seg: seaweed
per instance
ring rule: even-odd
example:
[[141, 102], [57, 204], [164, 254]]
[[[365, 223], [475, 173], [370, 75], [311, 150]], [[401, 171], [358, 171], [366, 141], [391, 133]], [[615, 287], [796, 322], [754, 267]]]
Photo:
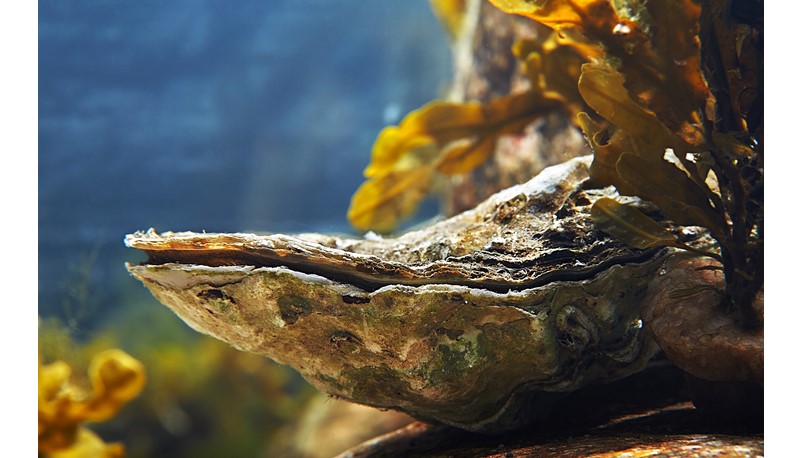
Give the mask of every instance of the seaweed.
[[98, 353], [93, 357], [89, 367], [90, 390], [81, 389], [78, 384], [70, 381], [71, 367], [62, 360], [43, 365], [39, 355], [38, 380], [38, 451], [52, 457], [121, 457], [126, 453], [121, 443], [105, 444], [95, 433], [81, 425], [88, 421], [104, 421], [112, 417], [129, 401], [139, 394], [145, 383], [145, 370], [140, 362], [121, 350], [111, 349]]
[[763, 282], [763, 3], [759, 1], [689, 0], [490, 0], [499, 10], [529, 18], [554, 30], [544, 38], [517, 41], [512, 52], [523, 63], [530, 88], [486, 103], [433, 102], [382, 131], [373, 146], [372, 161], [364, 173], [368, 180], [354, 195], [348, 218], [356, 228], [390, 232], [416, 208], [436, 177], [468, 173], [492, 155], [498, 137], [520, 132], [535, 119], [557, 110], [565, 112], [582, 131], [594, 156], [590, 175], [595, 186], [615, 186], [621, 195], [633, 196], [654, 202], [666, 218], [679, 225], [705, 227], [717, 246], [703, 249], [683, 244], [659, 222], [622, 203], [598, 202], [592, 212], [597, 227], [636, 247], [671, 246], [686, 249], [721, 260], [726, 281], [725, 302], [736, 310], [741, 326], [752, 329], [760, 324], [752, 304]]
[[463, 29], [467, 5], [467, 0], [429, 0], [432, 9], [435, 15], [439, 18], [448, 34], [451, 39], [456, 39], [460, 34]]
[[466, 173], [481, 164], [493, 153], [495, 144], [501, 135], [518, 132], [537, 118], [563, 105], [563, 99], [556, 94], [530, 91], [497, 99], [485, 105], [475, 103], [433, 102], [407, 115], [399, 125], [383, 128], [373, 146], [371, 162], [363, 174], [369, 179], [357, 191], [352, 200], [348, 215], [350, 222], [358, 229], [391, 232], [399, 221], [410, 215], [430, 188], [432, 181], [437, 174], [454, 175]]
[[[587, 104], [608, 123], [603, 128], [584, 113], [577, 117], [593, 151], [592, 178], [599, 185], [613, 185], [623, 194], [637, 196], [656, 203], [665, 216], [680, 225], [705, 227], [718, 244], [725, 277], [728, 302], [737, 310], [740, 324], [747, 329], [759, 325], [752, 302], [763, 285], [763, 159], [754, 146], [762, 144], [759, 96], [752, 98], [749, 104], [742, 104], [742, 94], [763, 92], [757, 77], [745, 86], [738, 77], [721, 80], [719, 75], [743, 74], [742, 62], [747, 63], [750, 74], [763, 73], [763, 55], [759, 55], [760, 23], [736, 27], [740, 35], [721, 34], [723, 19], [732, 20], [732, 12], [724, 15], [728, 2], [718, 1], [645, 2], [625, 2], [554, 0], [539, 8], [530, 2], [492, 0], [500, 9], [524, 15], [556, 28], [574, 28], [602, 46], [605, 53], [602, 59], [583, 65], [577, 88]], [[657, 245], [676, 246], [655, 224], [633, 225], [624, 205], [609, 208], [617, 218], [602, 220], [601, 227], [628, 242], [636, 240], [643, 228], [648, 227]], [[743, 57], [741, 50], [747, 42], [750, 54]], [[739, 84], [734, 95], [730, 90], [734, 82]], [[630, 17], [620, 17], [616, 11], [625, 11]], [[736, 59], [731, 58], [733, 49], [738, 49]]]
[[[123, 443], [126, 456], [135, 457], [165, 456], [184, 457], [251, 456], [270, 444], [283, 434], [281, 430], [317, 393], [290, 368], [271, 362], [258, 355], [240, 351], [223, 342], [196, 333], [168, 311], [151, 304], [134, 300], [110, 320], [101, 323], [89, 334], [76, 330], [68, 323], [54, 317], [41, 319], [39, 338], [40, 362], [57, 362], [41, 365], [72, 368], [68, 386], [76, 393], [90, 393], [91, 381], [86, 377], [93, 357], [109, 348], [119, 348], [132, 355], [147, 369], [147, 383], [137, 397], [111, 418], [86, 427], [75, 423], [88, 433], [77, 436], [75, 443], [102, 444], [101, 438], [112, 438]], [[40, 430], [40, 447], [44, 435], [49, 445], [53, 440], [51, 426]], [[132, 322], [148, 322], [146, 339], [140, 327], [128, 326]], [[110, 451], [122, 450], [122, 444], [109, 443]], [[69, 449], [75, 455], [59, 455], [55, 452], [48, 456], [77, 456], [78, 446]], [[51, 409], [40, 401], [40, 409]]]
[[521, 132], [534, 121], [555, 111], [572, 114], [589, 109], [578, 94], [577, 85], [581, 64], [600, 51], [578, 37], [571, 37], [554, 32], [543, 40], [522, 40], [515, 44], [513, 51], [525, 66], [530, 85], [530, 89], [498, 98], [484, 104], [473, 102], [434, 101], [406, 115], [397, 126], [388, 126], [379, 133], [372, 147], [371, 161], [364, 173], [366, 180], [354, 194], [348, 213], [349, 222], [358, 229], [387, 233], [396, 229], [398, 223], [412, 214], [420, 202], [431, 189], [436, 177], [458, 175], [468, 173], [486, 161], [493, 153], [497, 142], [502, 136]]

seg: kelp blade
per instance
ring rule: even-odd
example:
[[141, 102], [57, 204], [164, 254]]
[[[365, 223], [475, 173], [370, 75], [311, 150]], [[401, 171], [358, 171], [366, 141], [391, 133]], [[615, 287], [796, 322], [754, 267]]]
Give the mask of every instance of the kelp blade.
[[591, 210], [592, 220], [599, 229], [632, 246], [639, 249], [646, 249], [661, 246], [676, 246], [677, 238], [658, 223], [631, 205], [623, 204], [611, 198], [601, 198], [594, 203]]

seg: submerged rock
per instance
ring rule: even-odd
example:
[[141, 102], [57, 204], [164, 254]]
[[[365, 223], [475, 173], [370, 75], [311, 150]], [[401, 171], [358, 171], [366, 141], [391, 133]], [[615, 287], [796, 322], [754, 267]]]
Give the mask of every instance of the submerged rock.
[[501, 191], [474, 209], [429, 227], [394, 238], [369, 237], [357, 240], [313, 234], [283, 235], [168, 233], [142, 232], [126, 236], [126, 244], [149, 254], [147, 263], [127, 266], [131, 273], [194, 329], [222, 340], [242, 350], [259, 353], [293, 367], [321, 391], [359, 403], [404, 411], [419, 419], [434, 420], [471, 431], [494, 432], [516, 428], [546, 413], [550, 393], [570, 392], [588, 384], [611, 381], [640, 370], [658, 348], [644, 332], [640, 316], [647, 287], [673, 250], [633, 250], [593, 229], [588, 210], [596, 199], [616, 195], [612, 188], [588, 189], [588, 156], [549, 168], [528, 183]]
[[532, 427], [500, 435], [475, 434], [443, 425], [431, 425], [417, 422], [371, 439], [341, 454], [336, 458], [374, 458], [391, 456], [438, 457], [533, 457], [541, 458], [616, 457], [764, 457], [763, 419], [721, 416], [693, 407], [686, 388], [683, 371], [657, 356], [641, 371], [629, 377], [602, 385], [589, 386], [572, 393], [559, 401], [558, 407], [547, 420]]

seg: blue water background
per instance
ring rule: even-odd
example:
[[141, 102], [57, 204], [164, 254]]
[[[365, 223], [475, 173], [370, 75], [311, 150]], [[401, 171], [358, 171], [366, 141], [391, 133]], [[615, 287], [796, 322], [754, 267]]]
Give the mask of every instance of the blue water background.
[[425, 0], [252, 0], [231, 2], [206, 0], [140, 1], [104, 0], [64, 1], [39, 1], [39, 314], [69, 317], [78, 302], [93, 304], [87, 326], [129, 301], [132, 294], [153, 300], [124, 269], [124, 261], [141, 261], [141, 255], [123, 247], [124, 234], [153, 227], [158, 230], [298, 232], [302, 231], [353, 232], [345, 219], [350, 197], [360, 183], [373, 140], [381, 128], [443, 93], [451, 75], [451, 59], [444, 33]]

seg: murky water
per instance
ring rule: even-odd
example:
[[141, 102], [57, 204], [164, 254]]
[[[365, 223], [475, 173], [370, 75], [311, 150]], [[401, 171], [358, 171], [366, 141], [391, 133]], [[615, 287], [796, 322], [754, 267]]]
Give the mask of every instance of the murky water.
[[288, 0], [221, 2], [188, 0], [171, 2], [106, 0], [67, 2], [44, 0], [39, 3], [39, 315], [74, 315], [76, 307], [90, 308], [79, 320], [90, 322], [121, 306], [133, 295], [148, 296], [126, 273], [122, 262], [137, 259], [121, 245], [124, 234], [139, 229], [213, 231], [350, 231], [345, 212], [368, 161], [371, 144], [381, 127], [443, 93], [450, 75], [450, 57], [445, 37], [426, 1]]

